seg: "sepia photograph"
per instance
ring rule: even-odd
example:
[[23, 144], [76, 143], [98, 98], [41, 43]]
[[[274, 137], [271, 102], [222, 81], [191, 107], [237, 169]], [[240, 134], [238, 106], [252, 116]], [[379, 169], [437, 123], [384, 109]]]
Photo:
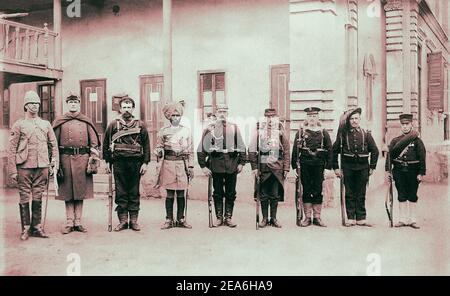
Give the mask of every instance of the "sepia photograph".
[[[448, 175], [450, 151], [449, 95], [450, 53], [450, 0], [0, 0], [0, 276], [167, 276], [179, 278], [171, 291], [269, 291], [278, 287], [271, 279], [280, 276], [450, 276], [450, 204]], [[237, 277], [237, 281], [212, 283], [212, 277]]]

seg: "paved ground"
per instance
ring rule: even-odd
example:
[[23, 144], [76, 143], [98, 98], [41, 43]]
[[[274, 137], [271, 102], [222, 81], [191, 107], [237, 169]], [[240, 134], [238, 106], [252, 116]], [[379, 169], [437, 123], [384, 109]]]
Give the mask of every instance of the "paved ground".
[[[366, 275], [368, 271], [388, 275], [450, 275], [450, 220], [449, 216], [450, 202], [447, 185], [424, 184], [420, 189], [420, 223], [423, 229], [415, 230], [411, 228], [388, 229], [384, 206], [385, 187], [370, 192], [367, 205], [370, 221], [375, 224], [375, 228], [345, 228], [340, 226], [339, 207], [323, 209], [323, 217], [329, 228], [297, 228], [294, 223], [295, 215], [292, 198], [281, 206], [279, 214], [283, 229], [268, 228], [256, 231], [254, 225], [254, 203], [247, 196], [239, 195], [235, 213], [235, 221], [240, 225], [235, 229], [226, 228], [208, 229], [207, 206], [205, 200], [189, 200], [188, 219], [193, 226], [192, 230], [180, 229], [160, 230], [164, 215], [164, 199], [143, 200], [140, 220], [143, 230], [138, 233], [129, 230], [118, 233], [106, 231], [107, 204], [105, 199], [88, 200], [85, 204], [84, 223], [89, 229], [88, 234], [74, 233], [62, 236], [59, 231], [64, 219], [64, 204], [51, 198], [49, 204], [46, 230], [51, 239], [30, 238], [26, 243], [19, 240], [20, 225], [18, 209], [18, 195], [15, 190], [0, 191], [1, 236], [0, 247], [0, 271], [6, 275], [65, 275], [74, 258], [67, 255], [74, 253], [80, 256], [81, 275]], [[191, 196], [206, 195], [206, 188], [191, 188]]]

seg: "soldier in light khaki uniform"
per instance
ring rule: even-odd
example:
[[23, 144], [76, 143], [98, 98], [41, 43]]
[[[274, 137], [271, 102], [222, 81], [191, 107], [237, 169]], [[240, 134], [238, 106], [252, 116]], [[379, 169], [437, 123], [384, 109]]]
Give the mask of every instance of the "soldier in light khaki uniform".
[[[157, 185], [167, 189], [167, 195], [165, 203], [166, 211], [166, 220], [161, 229], [168, 229], [173, 227], [192, 228], [186, 221], [184, 212], [186, 204], [186, 193], [188, 188], [189, 182], [193, 177], [193, 150], [191, 133], [190, 129], [184, 126], [180, 125], [181, 116], [183, 115], [183, 106], [179, 103], [171, 103], [165, 105], [162, 111], [165, 117], [170, 121], [170, 125], [162, 128], [158, 133], [157, 144], [155, 149], [155, 153], [159, 159], [163, 159], [159, 173]], [[175, 224], [173, 218], [173, 207], [176, 194], [177, 202], [177, 214]]]
[[[22, 228], [21, 239], [26, 240], [31, 235], [37, 237], [48, 238], [41, 225], [42, 196], [47, 187], [49, 174], [49, 169], [56, 168], [59, 162], [57, 141], [54, 132], [50, 123], [40, 118], [38, 113], [41, 102], [39, 97], [35, 91], [29, 91], [25, 93], [24, 103], [25, 119], [18, 120], [12, 127], [9, 141], [8, 154], [8, 169], [11, 178], [17, 181], [19, 190], [20, 200], [19, 206]], [[30, 209], [29, 202], [32, 198], [32, 215], [30, 219]], [[56, 169], [52, 170], [56, 174]]]

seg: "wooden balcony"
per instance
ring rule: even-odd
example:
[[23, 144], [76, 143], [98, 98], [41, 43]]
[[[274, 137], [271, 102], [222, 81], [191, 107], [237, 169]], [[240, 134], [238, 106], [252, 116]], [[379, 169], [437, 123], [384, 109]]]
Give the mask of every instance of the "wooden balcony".
[[47, 28], [47, 24], [42, 28], [27, 25], [3, 19], [0, 19], [0, 72], [3, 72], [5, 79], [10, 83], [41, 80], [44, 79], [54, 79], [58, 80], [62, 78], [62, 70], [55, 67], [56, 55], [55, 47], [57, 34]]

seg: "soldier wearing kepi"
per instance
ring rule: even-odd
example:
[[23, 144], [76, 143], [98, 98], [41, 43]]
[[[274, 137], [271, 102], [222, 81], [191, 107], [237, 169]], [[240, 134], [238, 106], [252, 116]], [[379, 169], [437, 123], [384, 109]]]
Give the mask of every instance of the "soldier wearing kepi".
[[[203, 131], [202, 138], [197, 150], [198, 162], [205, 175], [212, 176], [213, 182], [213, 196], [215, 211], [217, 219], [215, 227], [223, 225], [236, 228], [237, 224], [232, 221], [233, 210], [236, 197], [236, 191], [237, 175], [241, 172], [246, 161], [246, 148], [239, 129], [236, 124], [228, 122], [228, 107], [225, 105], [217, 105], [217, 120], [208, 125], [206, 129]], [[225, 200], [225, 217], [224, 214], [224, 198]]]
[[134, 100], [124, 93], [115, 97], [121, 97], [119, 102], [121, 117], [114, 120], [109, 124], [105, 132], [103, 146], [103, 155], [106, 162], [110, 165], [112, 165], [115, 183], [115, 190], [116, 194], [115, 199], [117, 214], [120, 222], [114, 230], [119, 231], [129, 228], [135, 231], [140, 231], [140, 227], [137, 221], [140, 208], [140, 195], [139, 188], [141, 176], [147, 171], [147, 166], [150, 161], [150, 149], [148, 132], [144, 122], [134, 118], [133, 113], [135, 106]]
[[[365, 206], [366, 192], [366, 187], [370, 176], [376, 168], [379, 152], [375, 142], [370, 132], [365, 130], [360, 127], [361, 113], [361, 108], [357, 108], [347, 113], [344, 126], [338, 132], [337, 138], [333, 146], [333, 167], [337, 177], [344, 177], [345, 195], [345, 204], [348, 221], [345, 226], [349, 227], [354, 225], [371, 227], [372, 225], [366, 222], [366, 210]], [[339, 169], [338, 156], [341, 153], [341, 169]]]
[[90, 118], [80, 113], [80, 97], [74, 92], [70, 92], [66, 99], [68, 108], [68, 112], [55, 120], [53, 126], [59, 144], [60, 162], [60, 170], [58, 176], [58, 181], [59, 189], [56, 199], [65, 201], [66, 215], [66, 223], [62, 230], [62, 234], [67, 234], [73, 231], [88, 232], [81, 222], [84, 199], [93, 198], [93, 173], [96, 173], [100, 161], [99, 156], [99, 151], [100, 139], [97, 131]]
[[[284, 181], [289, 171], [290, 159], [290, 155], [289, 138], [280, 122], [275, 109], [270, 108], [265, 110], [264, 116], [266, 117], [266, 121], [262, 122], [259, 126], [259, 130], [253, 135], [249, 147], [249, 158], [254, 178], [259, 173], [260, 195], [261, 207], [263, 218], [259, 225], [261, 228], [265, 227], [269, 224], [280, 229], [281, 225], [277, 219], [277, 209], [279, 201], [284, 201]], [[260, 173], [258, 170], [258, 158], [260, 162]], [[269, 205], [270, 207], [270, 220], [269, 217]]]
[[[37, 93], [33, 91], [29, 91], [25, 93], [24, 104], [25, 118], [17, 121], [12, 127], [9, 141], [8, 154], [8, 169], [11, 178], [17, 181], [19, 190], [20, 200], [19, 206], [22, 227], [21, 240], [27, 240], [30, 234], [35, 237], [48, 238], [41, 226], [42, 206], [42, 196], [48, 185], [49, 173], [49, 169], [56, 173], [59, 161], [57, 141], [54, 132], [50, 123], [42, 119], [38, 115], [39, 109], [41, 102]], [[32, 203], [31, 207], [32, 213], [30, 219], [30, 199], [32, 199]]]
[[[412, 120], [413, 122], [413, 114], [401, 114], [399, 117], [401, 125], [402, 135], [397, 137], [392, 140], [389, 146], [389, 150], [390, 162], [387, 158], [385, 168], [387, 173], [387, 177], [391, 182], [392, 178], [390, 174], [391, 168], [393, 168], [392, 172], [398, 194], [399, 208], [399, 220], [394, 227], [400, 227], [409, 226], [415, 229], [419, 229], [416, 218], [416, 210], [418, 198], [417, 193], [419, 185], [423, 177], [426, 173], [426, 150], [423, 142], [419, 137], [419, 133], [413, 129]], [[409, 206], [409, 216], [408, 213], [408, 204]], [[390, 163], [392, 167], [388, 167]]]
[[322, 227], [326, 226], [321, 219], [321, 213], [323, 197], [322, 192], [322, 186], [324, 178], [324, 169], [332, 170], [332, 143], [329, 134], [326, 130], [321, 128], [321, 124], [319, 120], [319, 112], [321, 109], [317, 107], [309, 107], [304, 110], [307, 115], [306, 120], [297, 132], [295, 136], [292, 152], [291, 164], [293, 169], [297, 169], [298, 160], [300, 164], [300, 179], [303, 189], [302, 201], [303, 199], [303, 208], [305, 215], [305, 220], [296, 222], [299, 226], [306, 227], [311, 225], [311, 210], [313, 213], [313, 224]]
[[[166, 212], [166, 220], [161, 229], [168, 229], [173, 227], [192, 228], [186, 221], [184, 212], [185, 210], [188, 186], [194, 175], [193, 170], [193, 149], [191, 133], [190, 129], [180, 124], [184, 109], [181, 103], [171, 103], [165, 105], [162, 110], [163, 114], [169, 120], [170, 125], [162, 128], [158, 133], [157, 142], [155, 150], [158, 159], [162, 159], [162, 163], [159, 172], [157, 185], [166, 189], [167, 193], [165, 202]], [[174, 224], [173, 215], [173, 208], [175, 197], [177, 201], [177, 210], [176, 221]]]

